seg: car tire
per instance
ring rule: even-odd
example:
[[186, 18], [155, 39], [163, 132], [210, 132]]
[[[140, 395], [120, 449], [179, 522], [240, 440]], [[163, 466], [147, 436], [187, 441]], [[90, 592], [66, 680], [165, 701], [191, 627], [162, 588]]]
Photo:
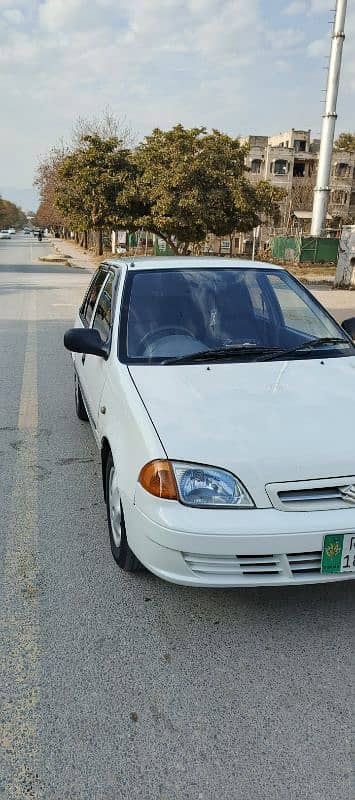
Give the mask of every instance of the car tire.
[[75, 403], [76, 413], [79, 419], [83, 421], [88, 421], [88, 415], [84, 404], [80, 387], [77, 375], [76, 376], [76, 372], [74, 377], [75, 399]]
[[109, 453], [106, 465], [105, 482], [107, 514], [111, 551], [114, 559], [121, 569], [128, 572], [133, 572], [140, 568], [141, 564], [129, 546], [127, 539], [125, 522], [120, 494], [116, 479], [117, 475], [111, 452]]

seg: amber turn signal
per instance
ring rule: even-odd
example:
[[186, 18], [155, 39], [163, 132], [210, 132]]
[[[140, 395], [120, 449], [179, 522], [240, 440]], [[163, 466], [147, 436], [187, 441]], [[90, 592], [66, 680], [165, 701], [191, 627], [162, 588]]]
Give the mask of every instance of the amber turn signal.
[[155, 496], [160, 498], [174, 500], [178, 500], [178, 495], [176, 483], [171, 465], [168, 460], [155, 460], [146, 464], [142, 469], [139, 476], [139, 482], [146, 491]]

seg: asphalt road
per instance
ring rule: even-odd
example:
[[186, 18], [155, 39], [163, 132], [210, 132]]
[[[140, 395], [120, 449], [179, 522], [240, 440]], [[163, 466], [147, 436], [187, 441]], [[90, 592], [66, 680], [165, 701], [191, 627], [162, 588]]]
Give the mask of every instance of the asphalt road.
[[[148, 573], [121, 574], [110, 554], [100, 479], [100, 461], [88, 426], [75, 418], [71, 362], [62, 345], [62, 334], [71, 323], [90, 276], [89, 272], [36, 261], [49, 247], [17, 236], [13, 242], [0, 241], [0, 466], [1, 645], [1, 735], [0, 798], [50, 800], [350, 800], [353, 796], [351, 785], [352, 696], [354, 644], [354, 584], [288, 589], [213, 591], [189, 589], [163, 583]], [[344, 294], [346, 311], [350, 296]]]

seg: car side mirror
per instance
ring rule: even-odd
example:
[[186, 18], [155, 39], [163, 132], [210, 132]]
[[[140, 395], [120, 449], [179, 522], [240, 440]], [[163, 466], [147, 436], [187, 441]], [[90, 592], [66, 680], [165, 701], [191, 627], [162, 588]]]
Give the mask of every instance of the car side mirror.
[[355, 342], [355, 317], [351, 317], [343, 321], [341, 324], [342, 327], [354, 342]]
[[97, 330], [93, 329], [79, 328], [68, 329], [64, 335], [64, 347], [70, 351], [85, 354], [92, 354], [107, 360], [109, 353], [108, 348], [102, 340]]

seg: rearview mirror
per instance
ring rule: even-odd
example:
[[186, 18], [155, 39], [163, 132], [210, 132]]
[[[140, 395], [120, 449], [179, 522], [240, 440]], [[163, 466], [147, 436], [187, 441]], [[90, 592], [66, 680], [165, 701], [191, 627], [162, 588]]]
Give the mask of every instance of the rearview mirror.
[[95, 355], [104, 359], [107, 360], [109, 354], [108, 349], [104, 342], [102, 340], [97, 330], [94, 329], [78, 328], [70, 329], [64, 334], [64, 344], [65, 348], [72, 352]]
[[341, 324], [342, 327], [351, 338], [354, 342], [355, 340], [355, 317], [354, 317], [344, 320]]

